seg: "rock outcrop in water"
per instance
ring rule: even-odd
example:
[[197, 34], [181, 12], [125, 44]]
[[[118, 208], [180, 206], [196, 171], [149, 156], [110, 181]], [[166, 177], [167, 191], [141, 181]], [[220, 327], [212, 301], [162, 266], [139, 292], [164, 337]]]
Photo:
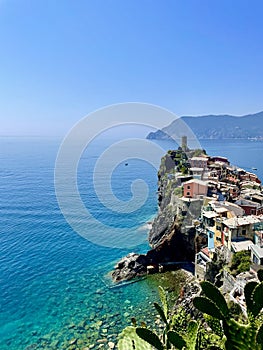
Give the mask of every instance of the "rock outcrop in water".
[[115, 282], [118, 282], [124, 280], [129, 280], [135, 277], [141, 276], [146, 274], [147, 270], [147, 266], [149, 262], [146, 256], [134, 253], [131, 253], [119, 261], [115, 267], [115, 269], [112, 274], [112, 277]]
[[[116, 265], [112, 275], [114, 281], [130, 280], [136, 276], [141, 276], [147, 273], [147, 266], [150, 265], [156, 266], [161, 263], [174, 262], [194, 261], [195, 247], [195, 227], [192, 222], [200, 216], [203, 200], [197, 200], [189, 202], [182, 198], [182, 182], [190, 179], [192, 175], [189, 175], [187, 160], [188, 156], [192, 156], [194, 151], [187, 151], [187, 153], [180, 149], [177, 151], [170, 151], [162, 158], [160, 168], [158, 174], [158, 198], [159, 212], [153, 222], [152, 227], [149, 233], [149, 242], [152, 248], [146, 255], [141, 255], [133, 253], [125, 257]], [[199, 153], [203, 151], [198, 150]]]

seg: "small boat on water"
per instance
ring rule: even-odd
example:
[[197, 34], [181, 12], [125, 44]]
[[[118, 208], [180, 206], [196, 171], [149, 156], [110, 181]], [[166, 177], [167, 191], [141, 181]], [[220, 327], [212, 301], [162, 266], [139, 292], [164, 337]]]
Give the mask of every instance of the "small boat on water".
[[253, 170], [257, 170], [257, 168], [255, 167], [250, 168]]

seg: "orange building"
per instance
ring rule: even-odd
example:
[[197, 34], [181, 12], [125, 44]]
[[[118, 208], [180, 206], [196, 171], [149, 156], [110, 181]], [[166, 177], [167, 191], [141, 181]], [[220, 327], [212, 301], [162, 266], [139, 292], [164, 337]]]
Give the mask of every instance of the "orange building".
[[208, 187], [207, 183], [198, 179], [193, 179], [189, 181], [188, 181], [183, 184], [184, 188], [184, 197], [189, 198], [196, 198], [199, 196], [205, 196], [207, 195]]

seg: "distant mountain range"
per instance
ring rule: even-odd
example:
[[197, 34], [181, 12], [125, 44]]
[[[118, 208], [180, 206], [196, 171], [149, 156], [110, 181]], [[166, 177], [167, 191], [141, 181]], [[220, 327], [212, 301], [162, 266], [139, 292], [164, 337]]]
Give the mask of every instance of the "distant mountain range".
[[[258, 139], [263, 140], [263, 111], [258, 113], [241, 116], [240, 117], [229, 115], [214, 115], [198, 116], [194, 117], [190, 116], [184, 116], [180, 118], [187, 124], [198, 139]], [[179, 123], [178, 118], [169, 125], [160, 130], [150, 133], [147, 137], [147, 139], [168, 139], [175, 134], [178, 138], [178, 125], [181, 129], [182, 121]]]

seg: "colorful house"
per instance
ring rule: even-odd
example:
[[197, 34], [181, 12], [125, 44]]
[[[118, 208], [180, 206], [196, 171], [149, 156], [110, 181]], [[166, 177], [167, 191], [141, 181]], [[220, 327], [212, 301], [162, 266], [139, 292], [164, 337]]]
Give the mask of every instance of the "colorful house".
[[206, 273], [209, 265], [210, 262], [211, 264], [211, 254], [209, 251], [208, 247], [206, 247], [202, 249], [195, 255], [195, 277], [200, 281], [205, 280]]
[[193, 180], [188, 181], [183, 184], [184, 190], [184, 197], [189, 198], [197, 198], [201, 196], [205, 196], [207, 195], [208, 187], [207, 183], [204, 181], [196, 179], [191, 179]]
[[245, 215], [259, 215], [263, 214], [263, 207], [261, 204], [254, 201], [249, 200], [247, 199], [241, 198], [235, 202], [238, 205], [245, 210]]
[[231, 245], [232, 241], [240, 241], [246, 239], [248, 239], [253, 240], [254, 236], [254, 224], [259, 223], [260, 219], [256, 216], [251, 215], [251, 216], [238, 217], [234, 217], [229, 219], [225, 219], [223, 222], [223, 231], [222, 231], [224, 238], [224, 244], [230, 251], [231, 249]]
[[[209, 200], [203, 208], [201, 216], [202, 216], [202, 220], [204, 231], [207, 235], [207, 239], [208, 245], [211, 249], [220, 246], [224, 244], [223, 224], [224, 220], [239, 216], [243, 216], [244, 210], [235, 204], [224, 201], [223, 202], [219, 201]], [[213, 243], [211, 242], [213, 238]]]

